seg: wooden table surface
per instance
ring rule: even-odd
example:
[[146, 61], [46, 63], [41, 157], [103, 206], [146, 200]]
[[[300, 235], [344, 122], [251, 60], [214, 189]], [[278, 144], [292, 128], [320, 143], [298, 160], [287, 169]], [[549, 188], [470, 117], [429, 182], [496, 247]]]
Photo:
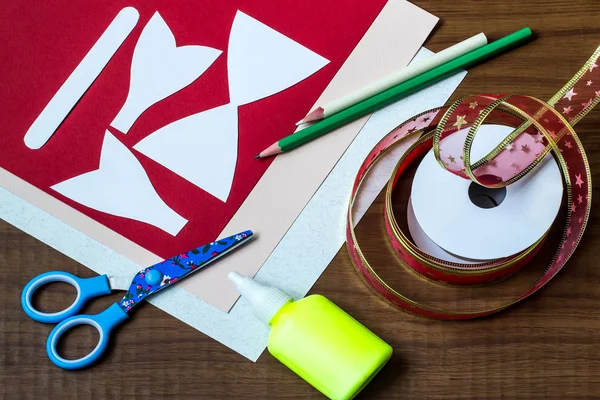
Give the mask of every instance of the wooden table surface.
[[[358, 278], [344, 247], [310, 292], [324, 294], [391, 344], [395, 353], [389, 364], [358, 397], [365, 399], [456, 399], [529, 398], [580, 399], [600, 398], [600, 318], [597, 311], [600, 304], [600, 214], [593, 212], [580, 247], [563, 272], [538, 295], [494, 317], [468, 322], [439, 322], [415, 318], [390, 307], [371, 293]], [[83, 276], [93, 276], [92, 271], [0, 220], [0, 399], [177, 398], [213, 399], [246, 398], [322, 398], [319, 393], [265, 352], [255, 364], [149, 304], [139, 310], [133, 323], [123, 325], [102, 361], [91, 369], [68, 373], [55, 367], [46, 357], [45, 341], [52, 327], [27, 319], [20, 306], [21, 289], [33, 275], [58, 268]], [[526, 94], [548, 99], [575, 73], [600, 44], [600, 5], [597, 0], [561, 1], [454, 0], [450, 1], [420, 0], [414, 2], [442, 19], [426, 45], [435, 52], [483, 30], [492, 40], [528, 25], [537, 34], [534, 42], [472, 69], [452, 98], [482, 92]], [[390, 265], [388, 275], [395, 275], [400, 267], [378, 251], [382, 245], [381, 213], [382, 202], [380, 197], [359, 227], [361, 237], [378, 264]], [[588, 153], [596, 190], [600, 165], [600, 108], [589, 114], [576, 128]], [[81, 328], [65, 339], [66, 356], [80, 356], [95, 346], [97, 335], [93, 328]], [[58, 307], [67, 305], [64, 294], [75, 295], [67, 285], [54, 284], [38, 299]], [[93, 302], [85, 311], [98, 312], [120, 297], [118, 293]], [[552, 249], [546, 247], [530, 269], [542, 268]], [[401, 210], [408, 188], [405, 184], [395, 196]], [[593, 211], [598, 211], [598, 200], [594, 198]]]

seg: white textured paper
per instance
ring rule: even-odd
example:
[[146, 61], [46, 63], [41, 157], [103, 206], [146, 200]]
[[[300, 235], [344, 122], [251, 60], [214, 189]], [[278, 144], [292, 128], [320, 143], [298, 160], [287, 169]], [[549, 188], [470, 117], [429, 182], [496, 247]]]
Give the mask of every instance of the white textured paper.
[[[360, 165], [372, 147], [388, 132], [397, 125], [418, 113], [444, 104], [465, 76], [464, 71], [377, 112], [372, 116], [258, 273], [255, 278], [264, 283], [277, 286], [296, 298], [301, 298], [306, 294], [337, 253], [345, 240], [345, 213], [352, 183]], [[255, 362], [267, 346], [268, 328], [254, 317], [246, 300], [239, 300], [228, 314], [220, 311], [173, 284], [171, 288], [150, 299], [151, 303], [191, 326], [201, 331], [251, 360]], [[139, 272], [140, 266], [33, 206], [4, 189], [0, 188], [0, 217], [6, 221], [97, 272], [119, 275]], [[412, 62], [432, 54], [427, 49], [421, 49]], [[388, 176], [380, 175], [380, 189], [384, 186]], [[372, 189], [371, 193], [374, 200], [380, 190]]]

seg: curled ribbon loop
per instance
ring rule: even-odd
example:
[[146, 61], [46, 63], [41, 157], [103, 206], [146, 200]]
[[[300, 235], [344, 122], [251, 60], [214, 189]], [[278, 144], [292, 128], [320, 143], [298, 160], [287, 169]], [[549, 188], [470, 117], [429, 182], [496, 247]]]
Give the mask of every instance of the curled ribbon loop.
[[[493, 188], [505, 187], [520, 179], [539, 164], [552, 149], [556, 149], [557, 143], [571, 127], [561, 114], [549, 105], [541, 100], [528, 96], [490, 95], [479, 95], [470, 98], [466, 101], [462, 99], [450, 106], [435, 131], [434, 138], [434, 154], [442, 167], [459, 176], [469, 179], [482, 186]], [[506, 111], [524, 122], [504, 139], [488, 155], [471, 165], [471, 149], [478, 130], [488, 120], [495, 120], [499, 118], [498, 111]], [[462, 141], [462, 150], [456, 149], [456, 145], [444, 146], [442, 139], [443, 133], [461, 125], [469, 129]], [[452, 156], [443, 157], [443, 152], [448, 154], [453, 152], [461, 154], [462, 163], [456, 164], [445, 161], [448, 157], [453, 160]], [[448, 128], [448, 121], [456, 118], [457, 123]], [[479, 113], [472, 112], [479, 108]]]
[[[379, 296], [400, 309], [421, 316], [446, 320], [463, 320], [489, 315], [502, 310], [528, 297], [539, 290], [562, 269], [577, 247], [587, 223], [591, 207], [591, 173], [585, 152], [573, 126], [600, 101], [600, 47], [574, 77], [554, 96], [547, 102], [530, 96], [518, 96], [495, 94], [483, 94], [461, 99], [449, 106], [427, 111], [400, 125], [385, 136], [374, 148], [362, 164], [354, 183], [347, 216], [347, 244], [352, 261], [359, 275]], [[517, 272], [533, 258], [545, 240], [547, 232], [528, 248], [512, 256], [478, 263], [463, 264], [446, 261], [433, 257], [417, 247], [401, 229], [392, 209], [392, 194], [398, 182], [403, 179], [408, 167], [432, 149], [440, 166], [452, 173], [488, 188], [500, 188], [510, 185], [534, 170], [551, 151], [561, 170], [567, 195], [566, 220], [561, 241], [551, 262], [541, 276], [524, 292], [501, 305], [476, 311], [462, 312], [434, 308], [416, 301], [396, 291], [381, 278], [366, 259], [358, 243], [354, 229], [354, 207], [359, 201], [362, 185], [375, 165], [388, 155], [403, 151], [388, 182], [384, 212], [385, 224], [389, 240], [401, 264], [430, 282], [445, 285], [482, 285], [505, 279]], [[471, 151], [474, 140], [481, 126], [488, 123], [506, 125], [515, 129], [484, 157], [471, 163]]]

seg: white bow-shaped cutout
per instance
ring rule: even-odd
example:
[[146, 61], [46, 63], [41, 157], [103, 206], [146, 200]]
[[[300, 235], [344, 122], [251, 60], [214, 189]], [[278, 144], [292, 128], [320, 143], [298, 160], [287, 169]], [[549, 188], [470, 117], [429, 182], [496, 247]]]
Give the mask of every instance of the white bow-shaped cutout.
[[[228, 75], [230, 99], [229, 104], [186, 117], [170, 124], [156, 131], [135, 145], [135, 149], [221, 200], [225, 203], [231, 190], [237, 159], [238, 134], [237, 107], [272, 95], [292, 86], [308, 77], [326, 65], [329, 61], [294, 41], [238, 10], [230, 34], [228, 50]], [[195, 149], [195, 157], [173, 157], [181, 148]]]
[[106, 130], [101, 152], [99, 169], [83, 174], [62, 182], [50, 188], [73, 200], [90, 208], [117, 216], [144, 222], [159, 228], [174, 236], [178, 234], [187, 221], [164, 203], [155, 190], [144, 169], [129, 149], [113, 136], [110, 132]]
[[127, 98], [122, 108], [111, 124], [111, 126], [126, 134], [135, 121], [146, 109], [190, 84], [203, 74], [222, 52], [206, 46], [187, 46], [177, 47], [174, 35], [160, 14], [156, 12], [146, 25], [139, 38], [134, 51], [131, 68], [130, 86]]

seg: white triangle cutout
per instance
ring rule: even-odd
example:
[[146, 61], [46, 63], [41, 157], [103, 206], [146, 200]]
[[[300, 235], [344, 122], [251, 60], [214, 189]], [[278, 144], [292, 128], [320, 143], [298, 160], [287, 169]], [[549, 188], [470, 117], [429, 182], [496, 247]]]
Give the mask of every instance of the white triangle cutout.
[[307, 78], [325, 66], [329, 61], [305, 47], [255, 19], [238, 10], [231, 29], [228, 48], [228, 73], [230, 97], [230, 101], [237, 105], [243, 105], [269, 96], [286, 89]]
[[127, 98], [122, 108], [110, 125], [126, 134], [136, 120], [146, 109], [192, 83], [208, 69], [222, 52], [211, 47], [192, 45], [177, 47], [174, 35], [160, 14], [156, 12], [143, 29], [135, 48], [131, 66], [130, 86]]
[[[231, 188], [237, 160], [238, 125], [237, 108], [234, 104], [226, 104], [176, 121], [156, 131], [136, 144], [133, 148], [216, 197], [225, 203], [227, 199]], [[191, 151], [183, 156], [173, 156], [180, 153], [182, 148]]]

